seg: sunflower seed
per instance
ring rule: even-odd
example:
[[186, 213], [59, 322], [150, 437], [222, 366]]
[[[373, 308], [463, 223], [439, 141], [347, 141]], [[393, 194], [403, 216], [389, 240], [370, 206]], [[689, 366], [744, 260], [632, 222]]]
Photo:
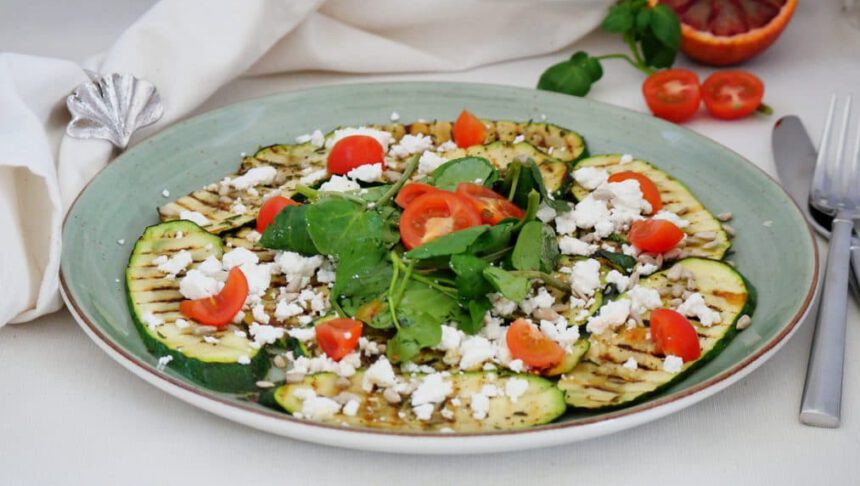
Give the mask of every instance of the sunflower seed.
[[733, 214], [730, 212], [722, 212], [724, 213], [720, 213], [717, 217], [720, 221], [725, 222], [730, 220], [733, 218]]
[[676, 284], [677, 285], [673, 285], [671, 291], [671, 295], [676, 298], [681, 296], [684, 291], [684, 287], [680, 285]]
[[683, 300], [679, 298], [674, 298], [670, 300], [669, 299], [668, 304], [672, 307], [676, 307], [680, 306], [683, 302]]
[[655, 260], [655, 264], [658, 268], [662, 268], [664, 262], [664, 258], [663, 254], [658, 254]]
[[256, 382], [256, 386], [259, 388], [272, 388], [276, 385], [275, 384], [269, 381], [262, 380]]
[[336, 381], [335, 383], [337, 387], [343, 389], [348, 388], [351, 386], [351, 382], [348, 378], [344, 377], [339, 377]]
[[732, 236], [732, 237], [736, 235], [736, 230], [731, 225], [727, 224], [721, 224], [722, 228], [728, 235]]
[[702, 245], [702, 248], [707, 249], [711, 249], [716, 247], [720, 245], [720, 241], [714, 240], [706, 243]]
[[738, 320], [736, 324], [736, 328], [739, 330], [743, 330], [747, 328], [751, 323], [751, 317], [748, 315], [742, 315]]
[[677, 281], [681, 278], [684, 268], [679, 265], [674, 265], [665, 274], [668, 279], [673, 282]]
[[306, 373], [290, 371], [285, 374], [285, 379], [287, 383], [298, 383], [303, 381]]
[[401, 398], [399, 394], [393, 387], [390, 387], [385, 389], [383, 393], [383, 397], [388, 403], [395, 404], [401, 402]]
[[661, 297], [666, 297], [670, 295], [671, 293], [671, 288], [667, 287], [661, 287], [657, 289]]
[[664, 260], [677, 260], [680, 256], [682, 252], [679, 248], [673, 248], [673, 249], [669, 251], [662, 255]]
[[217, 327], [205, 325], [201, 325], [193, 328], [192, 334], [197, 336], [208, 335], [216, 331], [217, 331]]
[[685, 300], [689, 298], [692, 294], [692, 292], [688, 290], [686, 290], [682, 293], [681, 298]]
[[285, 358], [281, 355], [276, 355], [273, 359], [273, 361], [274, 365], [278, 368], [283, 369], [287, 367], [287, 362]]
[[690, 278], [686, 280], [686, 289], [689, 290], [696, 290], [697, 288], [696, 282], [694, 279]]
[[718, 234], [714, 231], [701, 231], [703, 232], [698, 232], [693, 235], [694, 238], [696, 238], [704, 240], [714, 240]]

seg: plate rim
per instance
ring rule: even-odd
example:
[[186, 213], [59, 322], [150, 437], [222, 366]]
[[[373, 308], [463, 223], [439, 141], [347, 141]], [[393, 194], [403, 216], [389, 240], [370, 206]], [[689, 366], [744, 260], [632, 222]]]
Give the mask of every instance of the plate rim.
[[[175, 378], [142, 361], [106, 335], [81, 309], [70, 288], [61, 263], [59, 274], [61, 295], [71, 314], [88, 336], [109, 356], [141, 379], [182, 400], [206, 411], [267, 432], [330, 445], [397, 453], [446, 453], [429, 446], [428, 439], [446, 450], [453, 440], [465, 440], [524, 437], [562, 433], [559, 440], [528, 444], [535, 441], [516, 441], [508, 447], [476, 444], [464, 451], [458, 446], [458, 453], [519, 450], [587, 439], [637, 426], [685, 408], [724, 389], [747, 375], [773, 356], [797, 330], [810, 310], [820, 279], [820, 257], [816, 238], [799, 207], [775, 178], [731, 148], [685, 127], [654, 118], [650, 119], [641, 112], [587, 98], [576, 98], [577, 102], [598, 105], [603, 109], [644, 117], [647, 121], [683, 130], [699, 142], [729, 152], [760, 173], [779, 189], [805, 227], [813, 258], [811, 282], [800, 307], [779, 333], [768, 340], [762, 348], [710, 378], [679, 391], [632, 406], [593, 416], [517, 430], [442, 434], [427, 432], [412, 432], [346, 427], [295, 418], [288, 414], [258, 408], [226, 399], [200, 385]], [[343, 83], [279, 92], [245, 100], [192, 116], [171, 125], [135, 145], [130, 150], [154, 143], [185, 126], [242, 106], [263, 103], [282, 96], [358, 86], [382, 89], [391, 86], [432, 87], [436, 85], [504, 89], [533, 96], [537, 93], [569, 102], [571, 96], [509, 85], [447, 81], [414, 81], [372, 82]], [[69, 219], [80, 198], [112, 164], [126, 155], [127, 150], [97, 172], [78, 194], [63, 219], [62, 234], [65, 238]], [[324, 435], [333, 433], [333, 437], [370, 437], [383, 440], [374, 447], [347, 441], [329, 441]], [[614, 425], [607, 430], [576, 437], [577, 430], [596, 429], [608, 424]], [[287, 430], [274, 430], [261, 424], [266, 421], [287, 426]], [[421, 446], [408, 447], [420, 440]], [[314, 432], [321, 432], [322, 437], [314, 437]]]

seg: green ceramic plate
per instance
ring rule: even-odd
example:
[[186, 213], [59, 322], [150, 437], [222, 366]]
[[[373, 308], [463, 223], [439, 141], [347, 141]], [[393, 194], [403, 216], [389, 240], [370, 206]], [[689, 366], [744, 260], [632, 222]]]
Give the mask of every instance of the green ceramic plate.
[[[513, 87], [452, 83], [390, 83], [345, 85], [290, 92], [226, 107], [182, 122], [133, 147], [100, 173], [76, 201], [65, 222], [61, 277], [65, 300], [84, 330], [111, 356], [143, 379], [180, 398], [221, 416], [278, 434], [328, 444], [375, 450], [421, 453], [443, 453], [449, 450], [456, 439], [458, 452], [483, 452], [520, 449], [580, 440], [635, 426], [681, 409], [737, 381], [772, 355], [796, 328], [809, 306], [817, 279], [817, 253], [814, 241], [796, 205], [770, 177], [734, 152], [681, 127], [648, 116], [585, 99]], [[732, 211], [738, 235], [734, 243], [736, 266], [758, 287], [759, 301], [752, 326], [743, 332], [717, 358], [659, 396], [637, 406], [603, 414], [571, 413], [555, 423], [526, 431], [477, 434], [421, 435], [350, 429], [307, 422], [199, 386], [172, 371], [156, 369], [156, 358], [148, 353], [135, 330], [127, 308], [122, 276], [132, 245], [146, 226], [157, 223], [156, 207], [167, 200], [160, 195], [165, 188], [175, 197], [217, 180], [237, 168], [240, 154], [321, 128], [324, 132], [339, 125], [387, 122], [393, 110], [404, 119], [454, 119], [463, 107], [490, 119], [544, 119], [576, 130], [584, 135], [591, 153], [629, 153], [654, 163], [686, 183], [713, 213]]]

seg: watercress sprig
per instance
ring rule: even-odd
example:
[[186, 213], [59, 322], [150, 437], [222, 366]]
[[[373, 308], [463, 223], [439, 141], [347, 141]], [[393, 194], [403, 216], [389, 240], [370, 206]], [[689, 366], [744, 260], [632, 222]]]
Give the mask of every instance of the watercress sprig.
[[650, 75], [660, 69], [672, 66], [680, 47], [681, 35], [680, 22], [672, 9], [661, 3], [651, 8], [646, 0], [621, 0], [610, 8], [601, 25], [604, 31], [620, 34], [631, 53], [616, 53], [597, 56], [592, 56], [583, 51], [578, 51], [567, 60], [549, 67], [540, 77], [537, 88], [577, 96], [585, 96], [590, 90], [592, 85], [603, 76], [601, 61], [611, 59], [622, 59], [645, 74]]

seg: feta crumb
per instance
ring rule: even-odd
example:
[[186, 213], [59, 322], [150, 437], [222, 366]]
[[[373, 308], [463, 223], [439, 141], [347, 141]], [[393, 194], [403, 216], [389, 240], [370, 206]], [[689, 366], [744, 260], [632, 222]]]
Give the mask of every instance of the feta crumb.
[[571, 286], [580, 294], [586, 296], [592, 296], [597, 289], [601, 287], [600, 276], [600, 261], [593, 259], [582, 260], [577, 261], [572, 268], [571, 277]]
[[627, 288], [629, 284], [630, 278], [617, 271], [613, 269], [608, 272], [605, 278], [607, 284], [614, 284], [619, 292], [624, 292]]
[[560, 317], [554, 321], [544, 320], [540, 320], [540, 329], [543, 334], [560, 345], [567, 351], [572, 350], [572, 344], [578, 340], [580, 336], [578, 326], [570, 326], [564, 317]]
[[630, 308], [633, 313], [641, 315], [650, 310], [658, 308], [662, 306], [662, 300], [659, 292], [655, 289], [636, 285], [627, 293], [631, 300]]
[[398, 112], [394, 111], [393, 110], [390, 116], [390, 120], [393, 122], [396, 122], [400, 120], [400, 116]]
[[663, 370], [670, 373], [677, 373], [681, 371], [683, 367], [683, 359], [677, 356], [673, 355], [668, 355], [664, 358], [663, 365]]
[[669, 221], [679, 228], [684, 228], [690, 225], [689, 221], [683, 219], [675, 213], [667, 210], [659, 210], [656, 214], [652, 216], [652, 219], [664, 220]]
[[167, 365], [169, 363], [173, 360], [173, 356], [169, 355], [159, 357], [157, 362], [157, 366], [156, 366], [158, 370], [163, 370]]
[[351, 170], [347, 173], [347, 177], [354, 180], [359, 180], [365, 182], [376, 182], [382, 179], [383, 170], [381, 162], [374, 164], [365, 164], [357, 167]]
[[419, 135], [405, 134], [399, 141], [399, 142], [391, 147], [388, 152], [390, 156], [400, 159], [404, 158], [410, 155], [431, 150], [433, 149], [434, 145], [431, 137], [429, 136], [418, 134]]
[[468, 336], [462, 343], [460, 347], [461, 357], [459, 368], [465, 370], [476, 369], [484, 362], [493, 358], [495, 354], [494, 348], [488, 339], [482, 336]]
[[609, 176], [608, 172], [604, 169], [589, 167], [584, 167], [574, 171], [573, 175], [576, 182], [584, 188], [588, 190], [594, 190], [607, 181]]
[[630, 357], [624, 362], [622, 366], [627, 369], [632, 370], [634, 370], [638, 369], [638, 363], [636, 359], [632, 357]]
[[154, 316], [151, 312], [147, 312], [141, 316], [141, 319], [146, 326], [151, 330], [153, 330], [160, 326], [164, 324], [164, 322], [161, 318]]
[[427, 403], [414, 407], [413, 408], [413, 412], [418, 420], [429, 421], [435, 408], [432, 403]]
[[553, 221], [557, 216], [557, 212], [554, 208], [550, 206], [545, 203], [541, 203], [536, 213], [538, 219], [545, 223], [549, 223]]
[[512, 403], [516, 403], [521, 396], [528, 390], [529, 382], [525, 379], [512, 377], [507, 380], [505, 387], [505, 393], [509, 398]]
[[630, 299], [619, 299], [619, 300], [608, 303], [602, 307], [596, 316], [592, 316], [587, 322], [586, 329], [593, 334], [601, 334], [608, 329], [617, 327], [625, 323], [629, 316], [630, 308]]
[[271, 344], [283, 337], [285, 332], [284, 328], [276, 327], [269, 325], [265, 325], [254, 322], [249, 328], [250, 335], [254, 338], [254, 342], [261, 346], [265, 344]]
[[189, 327], [190, 323], [186, 320], [181, 318], [177, 318], [174, 323], [175, 326], [179, 329], [185, 329], [185, 328]]
[[303, 176], [300, 179], [300, 183], [307, 185], [312, 185], [326, 177], [328, 173], [326, 169], [319, 169]]
[[250, 359], [247, 355], [242, 355], [244, 356], [240, 356], [237, 361], [238, 364], [246, 365], [250, 364], [251, 360]]
[[253, 252], [243, 247], [237, 247], [224, 254], [222, 258], [222, 262], [224, 270], [229, 270], [235, 267], [240, 266], [257, 264], [259, 261], [259, 257]]
[[302, 342], [306, 342], [311, 340], [315, 338], [316, 333], [314, 327], [309, 327], [307, 328], [292, 328], [287, 330], [287, 334], [292, 337]]
[[488, 294], [493, 306], [493, 312], [498, 315], [504, 317], [510, 316], [517, 308], [517, 304], [498, 293]]
[[333, 175], [329, 180], [322, 184], [319, 188], [320, 191], [329, 192], [345, 192], [356, 191], [360, 189], [360, 185], [356, 182], [346, 177], [337, 175]]
[[507, 366], [510, 370], [516, 372], [520, 372], [524, 371], [525, 368], [524, 363], [521, 359], [514, 359], [509, 362]]
[[192, 269], [187, 272], [184, 278], [179, 281], [179, 291], [187, 299], [195, 300], [213, 296], [219, 292], [222, 284], [216, 279], [206, 275], [198, 269]]
[[220, 341], [217, 337], [208, 335], [204, 336], [203, 337], [204, 342], [208, 343], [209, 344], [218, 344]]
[[163, 189], [161, 193], [161, 195], [165, 198], [166, 198], [170, 197], [170, 193], [168, 189]]
[[124, 245], [126, 240], [124, 239], [118, 239], [117, 242], [118, 245]]
[[500, 395], [498, 388], [493, 385], [484, 385], [479, 393], [473, 393], [470, 397], [470, 407], [473, 413], [473, 417], [478, 420], [482, 420], [486, 418], [490, 407], [490, 398]]
[[459, 346], [463, 337], [465, 336], [463, 332], [449, 325], [441, 325], [442, 335], [439, 344], [434, 348], [443, 351], [456, 350]]
[[325, 141], [325, 146], [330, 148], [336, 144], [340, 140], [349, 136], [358, 135], [364, 135], [369, 136], [377, 140], [383, 148], [383, 152], [387, 152], [389, 146], [394, 140], [392, 135], [388, 132], [366, 127], [361, 127], [357, 128], [347, 128], [337, 129], [329, 139]]
[[512, 142], [513, 144], [517, 144], [525, 141], [525, 135], [521, 134], [515, 137]]
[[773, 221], [769, 220], [767, 220], [763, 222], [762, 225], [769, 228], [770, 227], [772, 227], [773, 223]]
[[452, 151], [459, 148], [453, 140], [448, 140], [439, 145], [436, 149], [437, 152], [442, 153]]
[[565, 235], [560, 238], [559, 243], [559, 248], [562, 254], [571, 255], [588, 256], [597, 251], [597, 245], [589, 244], [580, 240], [580, 239]]
[[686, 300], [675, 309], [681, 314], [690, 317], [695, 317], [703, 326], [708, 327], [716, 323], [721, 323], [721, 316], [719, 312], [715, 311], [708, 307], [703, 297], [700, 293], [696, 292], [688, 296]]
[[619, 162], [620, 164], [624, 164], [631, 163], [633, 160], [633, 156], [630, 154], [623, 154], [620, 158]]
[[390, 363], [385, 356], [381, 356], [377, 361], [372, 364], [364, 373], [362, 387], [365, 391], [370, 392], [375, 385], [384, 388], [396, 385], [396, 376]]
[[301, 144], [309, 142], [314, 146], [317, 147], [322, 147], [325, 143], [325, 137], [322, 131], [316, 128], [311, 134], [307, 134], [296, 137], [295, 142]]
[[302, 400], [302, 407], [301, 412], [302, 416], [315, 420], [322, 420], [329, 419], [339, 412], [341, 408], [340, 404], [330, 398], [317, 396], [315, 391], [309, 388], [300, 388], [295, 391], [295, 396]]
[[453, 385], [451, 381], [445, 381], [442, 373], [435, 373], [425, 376], [424, 378], [412, 394], [411, 399], [412, 406], [415, 407], [425, 404], [437, 404], [442, 402], [453, 392]]
[[[590, 229], [594, 228], [596, 233], [601, 237], [608, 236], [614, 229], [611, 219], [610, 221], [611, 214], [606, 201], [594, 198], [591, 194], [577, 204], [565, 219], [565, 223], [569, 220], [574, 223], [574, 228], [566, 231], [558, 231], [564, 233], [572, 233], [576, 227], [586, 229]], [[557, 228], [562, 218], [556, 218]], [[565, 230], [569, 227], [565, 225]]]
[[262, 324], [266, 324], [270, 321], [270, 316], [265, 312], [265, 308], [260, 302], [252, 307], [252, 315], [254, 319], [258, 322]]
[[419, 175], [429, 175], [440, 166], [445, 163], [447, 159], [431, 151], [425, 151], [420, 157], [417, 171]]
[[210, 222], [209, 219], [202, 214], [196, 211], [192, 211], [182, 210], [179, 215], [179, 219], [183, 220], [187, 220], [192, 222], [200, 226], [205, 226], [211, 223]]
[[343, 407], [342, 411], [344, 415], [353, 417], [357, 414], [360, 404], [356, 399], [350, 399]]
[[649, 275], [657, 271], [660, 268], [656, 264], [648, 263], [639, 263], [636, 268], [636, 273], [643, 275]]
[[262, 185], [271, 184], [277, 174], [277, 169], [271, 166], [266, 165], [252, 168], [242, 175], [231, 180], [225, 184], [239, 190], [243, 190], [251, 188], [258, 185]]
[[187, 267], [193, 260], [191, 253], [186, 250], [180, 250], [167, 260], [166, 262], [159, 264], [158, 269], [165, 273], [174, 275], [186, 269]]
[[251, 230], [246, 234], [244, 238], [249, 241], [253, 243], [254, 243], [258, 242], [261, 238], [262, 236], [263, 235], [255, 230]]

